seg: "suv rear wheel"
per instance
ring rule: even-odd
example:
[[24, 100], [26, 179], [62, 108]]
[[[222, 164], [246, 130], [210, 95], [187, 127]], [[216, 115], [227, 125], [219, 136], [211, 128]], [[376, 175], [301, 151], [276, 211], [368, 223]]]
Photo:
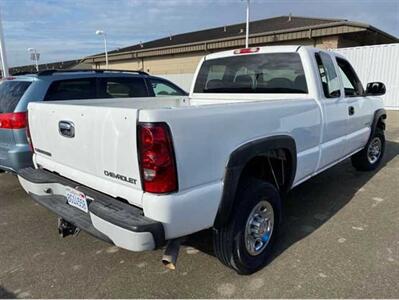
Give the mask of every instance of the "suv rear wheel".
[[280, 196], [278, 191], [272, 184], [252, 178], [239, 185], [238, 189], [236, 203], [229, 222], [221, 228], [214, 230], [214, 250], [216, 255], [221, 262], [237, 271], [240, 274], [251, 274], [263, 268], [267, 263], [267, 258], [270, 256], [274, 242], [276, 239], [279, 225], [280, 211]]

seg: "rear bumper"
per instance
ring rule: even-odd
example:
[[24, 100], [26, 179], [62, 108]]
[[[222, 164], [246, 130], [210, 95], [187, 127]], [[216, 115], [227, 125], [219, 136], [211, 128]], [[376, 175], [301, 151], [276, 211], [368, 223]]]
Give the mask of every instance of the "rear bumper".
[[[163, 225], [159, 222], [155, 221], [144, 216], [143, 211], [131, 205], [118, 200], [114, 198], [103, 194], [60, 176], [45, 170], [29, 168], [25, 168], [18, 172], [18, 177], [22, 186], [30, 195], [34, 200], [59, 216], [83, 230], [96, 237], [113, 243], [119, 247], [134, 251], [139, 251], [152, 250], [161, 246], [165, 243], [165, 237]], [[67, 204], [65, 193], [67, 186], [76, 189], [84, 193], [88, 198], [93, 200], [88, 202], [89, 213], [86, 213]]]
[[13, 172], [17, 172], [21, 169], [33, 166], [32, 157], [32, 153], [30, 150], [28, 145], [21, 145], [23, 146], [18, 146], [11, 148], [4, 148], [0, 146], [0, 169], [7, 171]]

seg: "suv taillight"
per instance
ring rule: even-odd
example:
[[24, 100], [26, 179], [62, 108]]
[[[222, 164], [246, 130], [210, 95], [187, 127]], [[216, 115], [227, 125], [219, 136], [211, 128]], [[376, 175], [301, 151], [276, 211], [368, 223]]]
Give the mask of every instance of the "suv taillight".
[[156, 193], [169, 193], [177, 191], [177, 174], [172, 139], [168, 125], [165, 123], [142, 123], [138, 125], [138, 147], [140, 166], [142, 176], [143, 188], [145, 192]]
[[26, 127], [26, 112], [19, 112], [15, 113], [0, 113], [0, 129], [21, 129]]

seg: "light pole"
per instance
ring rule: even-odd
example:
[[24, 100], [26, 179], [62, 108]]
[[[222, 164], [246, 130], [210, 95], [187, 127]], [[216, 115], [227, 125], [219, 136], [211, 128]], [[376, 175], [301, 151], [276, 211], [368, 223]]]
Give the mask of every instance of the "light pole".
[[244, 47], [249, 48], [249, 27], [250, 11], [250, 0], [247, 0], [246, 17], [246, 46]]
[[35, 62], [35, 67], [37, 72], [39, 72], [39, 64], [38, 66], [39, 55], [40, 55], [35, 48], [27, 48], [28, 52], [30, 52], [31, 56], [31, 60], [34, 60]]
[[102, 30], [97, 30], [96, 33], [96, 35], [103, 36], [104, 41], [105, 57], [106, 65], [106, 69], [108, 69], [108, 55], [107, 46], [106, 33]]
[[1, 10], [0, 13], [0, 52], [2, 68], [2, 77], [7, 77], [9, 76], [9, 72], [8, 67], [6, 53], [5, 45], [3, 33], [1, 15]]

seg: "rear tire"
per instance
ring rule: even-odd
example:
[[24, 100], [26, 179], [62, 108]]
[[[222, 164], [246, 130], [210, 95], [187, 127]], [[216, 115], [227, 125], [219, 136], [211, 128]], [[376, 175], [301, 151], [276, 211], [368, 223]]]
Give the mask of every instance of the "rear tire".
[[267, 264], [267, 260], [271, 253], [273, 245], [277, 237], [281, 210], [280, 194], [274, 185], [257, 179], [251, 178], [243, 183], [238, 187], [235, 205], [232, 214], [228, 223], [219, 229], [215, 229], [213, 237], [215, 254], [220, 261], [227, 266], [232, 268], [240, 274], [251, 274], [261, 269]]
[[362, 171], [371, 171], [376, 169], [380, 164], [384, 154], [385, 148], [385, 140], [384, 131], [380, 129], [377, 129], [374, 134], [366, 145], [365, 148], [351, 157], [352, 164], [357, 170]]

